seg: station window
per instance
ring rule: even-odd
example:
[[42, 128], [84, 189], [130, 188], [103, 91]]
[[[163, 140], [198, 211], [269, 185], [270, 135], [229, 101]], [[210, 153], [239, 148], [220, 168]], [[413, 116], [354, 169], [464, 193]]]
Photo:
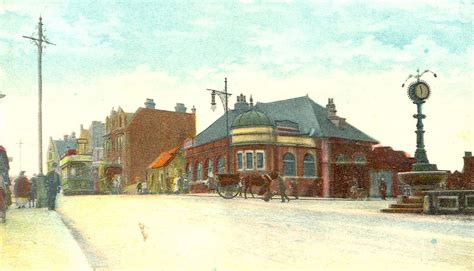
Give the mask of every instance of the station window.
[[238, 170], [243, 170], [243, 152], [238, 152], [237, 155], [237, 164]]
[[198, 162], [197, 169], [197, 180], [203, 180], [203, 167], [201, 161], [199, 164]]
[[256, 156], [256, 168], [257, 170], [261, 170], [265, 169], [265, 152], [263, 151], [257, 151], [255, 152]]
[[208, 178], [209, 176], [213, 176], [214, 174], [214, 168], [213, 161], [209, 159], [207, 162], [207, 174]]
[[250, 151], [251, 152], [245, 152], [245, 161], [246, 159], [245, 163], [246, 167], [247, 170], [251, 170], [254, 169], [254, 163], [253, 156], [254, 158], [254, 153]]
[[303, 165], [304, 163], [304, 176], [315, 176], [315, 160], [314, 156], [310, 154], [306, 154], [304, 158]]
[[293, 154], [289, 153], [286, 153], [283, 157], [283, 170], [284, 176], [295, 176], [296, 174], [295, 158]]
[[219, 156], [218, 163], [218, 173], [220, 174], [224, 173], [225, 169], [225, 158], [221, 156], [220, 158]]

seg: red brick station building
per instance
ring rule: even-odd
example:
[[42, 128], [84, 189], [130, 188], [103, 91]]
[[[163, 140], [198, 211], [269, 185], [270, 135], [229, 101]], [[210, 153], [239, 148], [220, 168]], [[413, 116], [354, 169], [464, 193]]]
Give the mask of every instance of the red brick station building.
[[394, 196], [398, 194], [397, 172], [409, 171], [414, 159], [402, 152], [393, 150], [389, 147], [375, 147], [379, 142], [350, 124], [336, 114], [336, 107], [332, 98], [324, 108], [307, 96], [266, 103], [253, 104], [252, 99], [247, 104], [246, 97], [241, 94], [237, 99], [235, 106], [206, 129], [196, 136], [186, 147], [186, 172], [193, 185], [191, 189], [197, 191], [201, 180], [207, 180], [210, 172], [215, 176], [219, 173], [231, 172], [243, 175], [251, 173], [262, 173], [276, 170], [288, 180], [297, 181], [297, 194], [305, 196], [334, 197], [348, 197], [352, 181], [357, 180], [360, 186], [370, 192], [370, 196], [378, 196], [378, 185], [383, 176], [388, 187], [388, 196]]

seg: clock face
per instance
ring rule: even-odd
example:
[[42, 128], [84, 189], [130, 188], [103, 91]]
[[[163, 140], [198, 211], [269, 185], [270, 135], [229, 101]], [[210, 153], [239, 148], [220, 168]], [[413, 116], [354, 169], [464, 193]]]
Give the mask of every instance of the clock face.
[[420, 99], [424, 99], [428, 98], [428, 97], [430, 93], [429, 87], [424, 83], [418, 83], [415, 88], [415, 95]]

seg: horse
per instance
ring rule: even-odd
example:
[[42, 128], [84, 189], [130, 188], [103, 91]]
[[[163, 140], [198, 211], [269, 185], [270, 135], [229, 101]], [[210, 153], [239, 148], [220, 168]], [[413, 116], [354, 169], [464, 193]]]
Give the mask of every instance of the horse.
[[247, 190], [249, 190], [253, 198], [254, 198], [253, 192], [252, 191], [251, 186], [255, 186], [262, 187], [266, 193], [270, 189], [270, 185], [271, 181], [263, 175], [259, 174], [249, 174], [249, 175], [242, 177], [241, 180], [244, 190], [244, 196], [246, 200], [247, 198]]

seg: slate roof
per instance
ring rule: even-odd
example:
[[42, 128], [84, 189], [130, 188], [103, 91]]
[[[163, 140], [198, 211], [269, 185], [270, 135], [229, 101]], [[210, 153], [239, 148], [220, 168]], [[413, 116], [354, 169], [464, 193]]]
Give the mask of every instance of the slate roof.
[[65, 153], [68, 148], [71, 149], [77, 149], [77, 139], [75, 138], [69, 138], [65, 140], [53, 140], [53, 144], [55, 145], [55, 149], [57, 153], [58, 157], [60, 157]]
[[[318, 138], [338, 138], [376, 143], [379, 142], [350, 124], [346, 122], [343, 128], [339, 128], [328, 119], [326, 108], [318, 104], [306, 96], [266, 103], [257, 103], [253, 109], [266, 114], [275, 126], [275, 121], [287, 120], [298, 123], [301, 133], [307, 135]], [[225, 124], [226, 118], [224, 114], [206, 129], [196, 136], [194, 145], [197, 146], [211, 142], [226, 137], [226, 133]], [[236, 116], [245, 111], [239, 110], [231, 110], [229, 113], [229, 130]]]

